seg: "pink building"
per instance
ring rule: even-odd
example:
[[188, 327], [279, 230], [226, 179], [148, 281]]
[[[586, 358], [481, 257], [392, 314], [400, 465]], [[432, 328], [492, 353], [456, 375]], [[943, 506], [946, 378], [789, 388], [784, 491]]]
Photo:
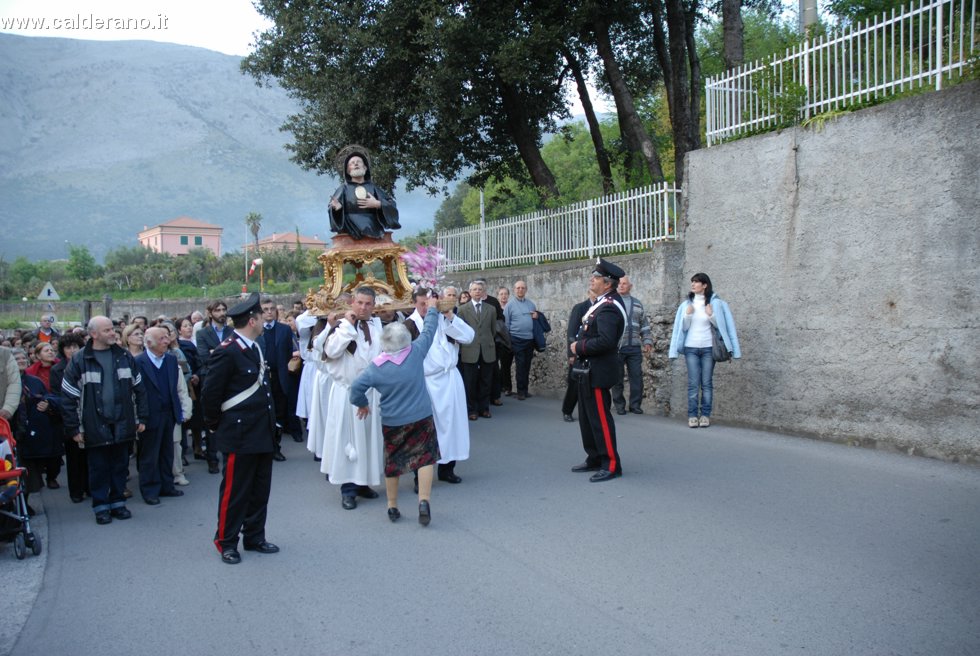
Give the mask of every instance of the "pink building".
[[148, 228], [144, 225], [144, 230], [138, 234], [139, 243], [143, 246], [157, 252], [168, 253], [174, 255], [183, 255], [193, 248], [206, 248], [219, 257], [221, 253], [221, 241], [222, 227], [197, 220], [186, 216], [182, 216], [167, 222]]

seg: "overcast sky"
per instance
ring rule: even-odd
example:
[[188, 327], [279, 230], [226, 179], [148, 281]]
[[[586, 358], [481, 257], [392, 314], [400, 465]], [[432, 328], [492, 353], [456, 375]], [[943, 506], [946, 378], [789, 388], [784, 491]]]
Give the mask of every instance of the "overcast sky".
[[[0, 0], [0, 31], [24, 35], [99, 40], [150, 40], [202, 47], [231, 55], [243, 56], [249, 53], [254, 33], [262, 30], [267, 23], [255, 10], [250, 0], [146, 0], [138, 2], [122, 0]], [[112, 19], [125, 19], [131, 29], [115, 29], [120, 23]]]

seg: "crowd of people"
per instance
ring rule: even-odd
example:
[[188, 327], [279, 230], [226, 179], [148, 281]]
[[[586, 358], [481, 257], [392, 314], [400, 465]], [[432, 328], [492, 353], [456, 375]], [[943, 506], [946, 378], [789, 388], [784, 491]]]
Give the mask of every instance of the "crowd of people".
[[[190, 459], [205, 461], [209, 474], [221, 474], [215, 545], [225, 563], [240, 563], [239, 538], [246, 549], [275, 554], [279, 547], [265, 540], [265, 518], [274, 461], [283, 461], [282, 436], [305, 443], [325, 480], [339, 489], [342, 509], [355, 510], [359, 499], [375, 499], [384, 480], [388, 519], [399, 521], [398, 477], [413, 473], [420, 525], [430, 524], [432, 482], [462, 483], [456, 464], [469, 458], [469, 422], [488, 419], [507, 395], [522, 401], [531, 397], [530, 368], [550, 328], [521, 279], [490, 296], [484, 281], [474, 280], [465, 290], [416, 288], [413, 312], [378, 312], [376, 290], [360, 286], [340, 300], [349, 310], [314, 317], [299, 300], [289, 309], [254, 295], [230, 308], [220, 299], [187, 316], [121, 319], [94, 316], [85, 327], [58, 332], [50, 315], [41, 316], [37, 330], [16, 332], [0, 346], [0, 392], [6, 393], [0, 415], [12, 423], [28, 471], [27, 494], [58, 487], [64, 461], [69, 495], [76, 504], [90, 497], [97, 524], [130, 518], [127, 500], [137, 492], [148, 506], [183, 494]], [[587, 298], [572, 309], [567, 332], [568, 378], [561, 414], [569, 422], [577, 404], [585, 461], [571, 470], [592, 473], [591, 482], [603, 482], [623, 475], [611, 411], [642, 413], [642, 354], [653, 348], [648, 318], [623, 269], [600, 258], [591, 273]], [[709, 427], [712, 404], [713, 338], [716, 333], [734, 358], [741, 356], [730, 309], [713, 291], [706, 274], [692, 277], [691, 292], [677, 310], [669, 357], [684, 355], [688, 370], [690, 427]], [[130, 462], [137, 470], [130, 481]]]

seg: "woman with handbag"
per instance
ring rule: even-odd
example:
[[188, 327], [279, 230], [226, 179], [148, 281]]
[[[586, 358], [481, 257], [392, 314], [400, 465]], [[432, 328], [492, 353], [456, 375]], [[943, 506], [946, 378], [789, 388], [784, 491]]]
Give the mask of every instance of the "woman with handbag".
[[676, 314], [668, 357], [674, 359], [680, 354], [684, 354], [688, 375], [688, 426], [694, 428], [710, 426], [713, 392], [713, 371], [715, 362], [741, 357], [734, 321], [727, 303], [713, 292], [710, 279], [705, 273], [696, 273], [691, 279], [691, 289], [687, 299], [680, 304]]

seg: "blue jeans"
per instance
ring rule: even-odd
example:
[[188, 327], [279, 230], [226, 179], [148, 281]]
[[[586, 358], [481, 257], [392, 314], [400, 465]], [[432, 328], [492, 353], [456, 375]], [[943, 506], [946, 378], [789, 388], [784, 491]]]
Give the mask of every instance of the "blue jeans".
[[685, 347], [684, 351], [688, 375], [688, 417], [695, 417], [699, 416], [698, 399], [699, 387], [701, 395], [700, 416], [710, 417], [712, 406], [712, 395], [713, 391], [712, 380], [714, 364], [711, 347], [699, 348], [693, 348]]

